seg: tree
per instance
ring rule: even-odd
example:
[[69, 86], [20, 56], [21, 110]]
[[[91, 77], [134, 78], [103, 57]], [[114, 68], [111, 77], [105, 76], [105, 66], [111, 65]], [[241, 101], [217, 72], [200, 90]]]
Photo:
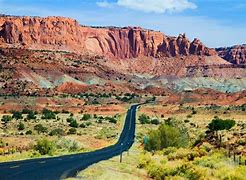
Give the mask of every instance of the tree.
[[12, 117], [12, 118], [17, 119], [15, 120], [23, 119], [22, 112], [16, 111], [14, 111]]
[[141, 124], [149, 124], [150, 122], [150, 118], [144, 114], [143, 114], [139, 116], [139, 120]]
[[20, 122], [18, 125], [18, 130], [24, 130], [25, 128], [25, 127], [24, 123]]
[[39, 152], [41, 155], [45, 155], [47, 154], [52, 155], [53, 151], [55, 150], [55, 146], [53, 142], [54, 141], [49, 141], [49, 140], [45, 138], [43, 139], [38, 140], [36, 145], [34, 146], [35, 150]]
[[226, 120], [221, 119], [217, 117], [215, 117], [208, 125], [209, 130], [213, 132], [213, 131], [217, 131], [216, 132], [220, 130], [228, 130], [232, 128], [236, 124], [235, 120], [226, 119]]
[[12, 117], [8, 115], [4, 115], [4, 117], [3, 115], [1, 121], [5, 123], [5, 124], [12, 120]]

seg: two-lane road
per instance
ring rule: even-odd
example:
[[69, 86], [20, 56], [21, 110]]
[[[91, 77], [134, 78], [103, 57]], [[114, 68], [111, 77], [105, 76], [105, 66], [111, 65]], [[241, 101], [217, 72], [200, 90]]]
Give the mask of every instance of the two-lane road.
[[134, 105], [128, 110], [127, 114], [124, 127], [117, 143], [114, 145], [95, 151], [91, 152], [72, 155], [63, 156], [51, 158], [45, 158], [28, 160], [12, 162], [0, 163], [0, 180], [37, 180], [41, 179], [50, 180], [62, 179], [75, 176], [77, 172], [82, 170], [93, 164], [103, 160], [106, 160], [113, 157], [119, 155], [123, 151], [128, 150], [132, 145], [134, 141], [135, 133], [136, 109], [138, 105]]

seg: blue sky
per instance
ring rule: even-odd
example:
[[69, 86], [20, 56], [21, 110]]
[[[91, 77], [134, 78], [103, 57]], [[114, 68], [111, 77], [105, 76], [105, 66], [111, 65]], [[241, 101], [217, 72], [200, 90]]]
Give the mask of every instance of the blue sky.
[[83, 25], [106, 26], [139, 26], [160, 31], [168, 35], [177, 35], [185, 32], [190, 39], [197, 37], [201, 39], [206, 45], [210, 47], [229, 46], [237, 44], [246, 44], [246, 1], [244, 0], [158, 0], [0, 0], [0, 14], [20, 15], [43, 16], [65, 16], [75, 18]]

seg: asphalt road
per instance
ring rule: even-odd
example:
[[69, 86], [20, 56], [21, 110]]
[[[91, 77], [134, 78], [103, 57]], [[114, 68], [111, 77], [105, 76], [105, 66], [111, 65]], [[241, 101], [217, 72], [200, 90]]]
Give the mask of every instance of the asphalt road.
[[63, 156], [51, 158], [45, 158], [28, 160], [11, 162], [0, 163], [0, 180], [51, 180], [62, 179], [76, 176], [77, 172], [82, 170], [93, 164], [103, 160], [106, 160], [115, 156], [119, 155], [123, 151], [127, 151], [132, 145], [134, 141], [135, 133], [136, 109], [138, 105], [134, 105], [128, 110], [127, 114], [124, 127], [117, 143], [114, 145], [95, 151], [91, 152], [72, 155]]

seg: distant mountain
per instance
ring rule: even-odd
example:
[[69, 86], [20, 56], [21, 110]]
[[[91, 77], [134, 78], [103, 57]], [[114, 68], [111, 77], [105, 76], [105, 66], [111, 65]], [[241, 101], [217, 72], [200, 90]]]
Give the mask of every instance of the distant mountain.
[[238, 45], [230, 47], [222, 48], [217, 48], [216, 51], [218, 52], [219, 56], [228, 61], [234, 64], [246, 64], [246, 46], [245, 44], [243, 45]]

